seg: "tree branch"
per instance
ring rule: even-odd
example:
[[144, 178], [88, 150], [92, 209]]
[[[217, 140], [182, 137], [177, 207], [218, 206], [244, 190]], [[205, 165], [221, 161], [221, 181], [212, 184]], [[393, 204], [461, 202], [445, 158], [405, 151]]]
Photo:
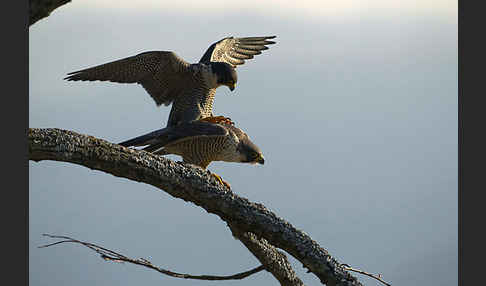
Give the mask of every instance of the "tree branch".
[[177, 163], [160, 156], [151, 153], [129, 149], [94, 137], [58, 129], [40, 129], [30, 128], [28, 133], [29, 145], [29, 159], [34, 161], [51, 160], [70, 162], [109, 173], [115, 176], [122, 177], [152, 185], [175, 197], [191, 202], [218, 216], [234, 228], [242, 232], [251, 232], [258, 238], [264, 238], [268, 243], [285, 251], [297, 259], [326, 285], [363, 285], [353, 276], [323, 248], [307, 235], [270, 211], [263, 204], [253, 203], [223, 187], [205, 170], [181, 163]]
[[280, 283], [281, 285], [290, 286], [303, 286], [304, 284], [297, 276], [287, 259], [286, 255], [277, 250], [264, 239], [262, 238], [258, 238], [253, 233], [247, 232], [242, 232], [235, 227], [228, 224], [233, 235], [243, 243], [265, 267]]
[[345, 270], [351, 271], [365, 275], [373, 278], [379, 281], [387, 286], [392, 286], [392, 285], [386, 282], [382, 279], [381, 274], [374, 274], [370, 273], [357, 269], [355, 269], [349, 266], [346, 266]]
[[70, 0], [29, 0], [29, 26], [30, 26], [35, 23], [39, 20], [45, 17], [49, 16], [52, 11], [61, 6], [70, 2], [72, 1]]
[[114, 251], [105, 248], [92, 243], [80, 241], [67, 236], [62, 236], [45, 234], [43, 235], [52, 238], [65, 239], [54, 243], [41, 246], [38, 248], [44, 248], [63, 243], [73, 243], [80, 244], [98, 253], [104, 260], [123, 263], [125, 262], [142, 266], [152, 269], [172, 277], [179, 278], [199, 280], [240, 280], [266, 269], [263, 265], [247, 271], [228, 276], [200, 275], [185, 274], [174, 272], [155, 266], [149, 261], [143, 258], [137, 259], [130, 258]]

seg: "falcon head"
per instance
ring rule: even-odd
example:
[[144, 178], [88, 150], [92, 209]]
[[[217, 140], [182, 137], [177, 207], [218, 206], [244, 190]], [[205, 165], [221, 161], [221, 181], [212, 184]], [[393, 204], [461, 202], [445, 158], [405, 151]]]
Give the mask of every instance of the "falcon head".
[[261, 151], [254, 143], [250, 141], [248, 137], [241, 140], [240, 141], [238, 145], [237, 150], [239, 152], [240, 158], [240, 162], [244, 163], [259, 164], [264, 164], [264, 159], [263, 155]]
[[226, 85], [232, 91], [235, 89], [237, 81], [237, 74], [235, 68], [231, 65], [227, 63], [223, 62], [211, 62], [211, 68], [212, 72], [216, 75], [218, 85]]

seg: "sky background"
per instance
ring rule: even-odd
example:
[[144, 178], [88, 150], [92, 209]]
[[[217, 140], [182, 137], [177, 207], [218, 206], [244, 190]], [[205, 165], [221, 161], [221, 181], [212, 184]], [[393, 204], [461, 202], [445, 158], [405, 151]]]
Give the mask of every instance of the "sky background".
[[[29, 28], [29, 126], [39, 128], [62, 128], [98, 137], [116, 143], [165, 126], [170, 108], [157, 106], [140, 85], [99, 82], [68, 82], [62, 80], [66, 73], [151, 50], [171, 50], [189, 62], [196, 62], [211, 44], [227, 36], [252, 36], [277, 35], [276, 44], [238, 68], [238, 85], [234, 93], [223, 87], [217, 90], [213, 113], [231, 117], [264, 152], [265, 166], [215, 162], [208, 167], [231, 184], [234, 192], [254, 202], [262, 203], [278, 215], [305, 232], [341, 262], [372, 273], [379, 273], [393, 285], [457, 285], [457, 126], [457, 1], [243, 1], [236, 3], [225, 1], [141, 1], [87, 0], [69, 2]], [[172, 197], [153, 187], [72, 164], [52, 161], [29, 162], [29, 282], [34, 285], [279, 285], [270, 273], [262, 272], [240, 281], [211, 282], [175, 279], [135, 265], [108, 263], [86, 248], [76, 245], [62, 245], [41, 249], [36, 247], [53, 241], [43, 237], [43, 233], [65, 235], [104, 246], [135, 258], [143, 257], [164, 268], [183, 273], [227, 275], [257, 267], [259, 263], [239, 241], [235, 240], [222, 220], [194, 205]], [[289, 255], [293, 268], [306, 285], [320, 285], [314, 275], [306, 273], [301, 264]], [[364, 285], [382, 285], [377, 281], [355, 274]]]

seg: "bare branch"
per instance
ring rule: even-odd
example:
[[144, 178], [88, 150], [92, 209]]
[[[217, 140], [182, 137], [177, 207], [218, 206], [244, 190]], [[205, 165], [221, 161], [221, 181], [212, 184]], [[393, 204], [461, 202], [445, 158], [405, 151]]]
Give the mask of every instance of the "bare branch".
[[109, 261], [122, 263], [125, 262], [142, 266], [152, 269], [172, 277], [179, 278], [201, 280], [241, 280], [255, 273], [257, 273], [265, 269], [263, 265], [247, 271], [228, 276], [200, 275], [183, 274], [164, 269], [153, 265], [150, 261], [143, 258], [136, 259], [130, 258], [114, 251], [96, 245], [91, 243], [80, 241], [70, 237], [54, 235], [44, 234], [42, 235], [52, 238], [64, 239], [64, 240], [38, 247], [43, 248], [64, 243], [73, 243], [80, 244], [98, 253], [104, 260]]
[[29, 142], [29, 159], [34, 161], [51, 160], [69, 162], [85, 166], [89, 168], [103, 171], [113, 175], [152, 185], [175, 197], [191, 202], [218, 216], [232, 226], [243, 232], [251, 232], [259, 238], [264, 238], [268, 243], [285, 251], [297, 259], [325, 285], [363, 285], [353, 276], [323, 248], [302, 231], [297, 229], [289, 223], [267, 209], [264, 205], [252, 202], [223, 187], [205, 170], [184, 164], [175, 162], [148, 152], [133, 150], [90, 136], [83, 135], [70, 131], [55, 129], [40, 129], [30, 128], [28, 136]]
[[356, 272], [373, 278], [388, 286], [392, 286], [392, 285], [386, 282], [381, 278], [381, 274], [373, 274], [360, 270], [352, 268], [348, 266], [345, 266], [346, 270]]
[[61, 6], [70, 2], [72, 1], [70, 0], [29, 0], [29, 26], [30, 26], [35, 23], [39, 20], [45, 17], [49, 16], [52, 11]]

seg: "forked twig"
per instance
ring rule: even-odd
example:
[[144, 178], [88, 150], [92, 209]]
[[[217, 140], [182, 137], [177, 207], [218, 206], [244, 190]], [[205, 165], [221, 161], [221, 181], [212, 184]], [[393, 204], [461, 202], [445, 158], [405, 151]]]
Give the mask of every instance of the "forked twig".
[[392, 286], [392, 285], [386, 282], [381, 278], [381, 274], [373, 274], [357, 269], [355, 269], [346, 264], [344, 264], [344, 269], [348, 271], [351, 271], [365, 275], [373, 278], [388, 286]]
[[155, 266], [149, 261], [143, 258], [135, 259], [130, 258], [116, 252], [94, 244], [92, 243], [80, 241], [66, 236], [44, 234], [42, 235], [50, 238], [63, 239], [64, 240], [41, 246], [38, 248], [43, 248], [64, 243], [75, 243], [83, 245], [99, 254], [101, 258], [107, 261], [117, 262], [121, 263], [126, 262], [147, 267], [172, 277], [178, 278], [202, 280], [238, 280], [243, 279], [253, 274], [261, 271], [266, 268], [262, 265], [248, 271], [228, 276], [199, 275], [185, 274], [174, 272]]

